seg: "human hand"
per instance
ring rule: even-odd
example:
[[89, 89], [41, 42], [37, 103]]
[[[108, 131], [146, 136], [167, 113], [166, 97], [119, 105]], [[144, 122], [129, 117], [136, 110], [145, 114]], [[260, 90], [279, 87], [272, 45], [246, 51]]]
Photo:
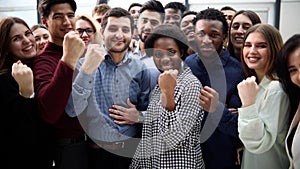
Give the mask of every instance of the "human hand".
[[74, 32], [75, 31], [70, 31], [64, 36], [63, 47], [63, 55], [61, 59], [64, 62], [74, 70], [76, 66], [76, 64], [78, 60], [82, 55], [85, 49], [85, 45], [83, 41], [80, 37], [79, 34]]
[[14, 79], [15, 79], [19, 86], [19, 91], [23, 97], [28, 98], [34, 93], [33, 77], [33, 73], [31, 69], [27, 65], [23, 64], [20, 60], [18, 61], [12, 65], [12, 75]]
[[158, 80], [158, 84], [162, 93], [174, 93], [174, 89], [175, 89], [177, 83], [176, 79], [178, 74], [178, 70], [167, 70], [160, 74]]
[[81, 69], [87, 74], [91, 75], [99, 66], [104, 59], [105, 59], [104, 54], [104, 49], [102, 45], [98, 44], [90, 44], [88, 47], [87, 51], [85, 55], [85, 59], [82, 65]]
[[138, 45], [138, 41], [134, 39], [132, 39], [129, 46], [129, 50], [132, 52], [134, 52], [134, 48]]
[[256, 78], [255, 76], [251, 76], [239, 83], [237, 87], [238, 89], [238, 93], [242, 103], [242, 107], [246, 107], [251, 105], [255, 103], [256, 96], [258, 91], [258, 86], [256, 82]]
[[131, 103], [129, 99], [127, 99], [127, 103], [129, 107], [130, 108], [126, 108], [122, 106], [116, 105], [111, 106], [114, 107], [108, 110], [112, 113], [108, 115], [116, 120], [113, 121], [117, 124], [121, 124], [119, 125], [126, 124], [134, 124], [138, 122], [138, 119], [140, 115], [139, 111], [137, 110], [135, 105]]
[[199, 97], [199, 101], [201, 106], [202, 106], [205, 111], [210, 112], [215, 112], [219, 103], [219, 96], [218, 92], [214, 90], [214, 89], [207, 86], [206, 86], [200, 91], [201, 95]]

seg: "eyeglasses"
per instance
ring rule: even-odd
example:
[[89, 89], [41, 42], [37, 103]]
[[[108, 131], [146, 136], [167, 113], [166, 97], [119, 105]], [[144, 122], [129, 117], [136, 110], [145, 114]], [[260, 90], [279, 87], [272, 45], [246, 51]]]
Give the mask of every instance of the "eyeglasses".
[[94, 34], [95, 32], [93, 29], [89, 28], [83, 29], [80, 28], [76, 29], [80, 35], [81, 37], [85, 31], [87, 35], [90, 36]]

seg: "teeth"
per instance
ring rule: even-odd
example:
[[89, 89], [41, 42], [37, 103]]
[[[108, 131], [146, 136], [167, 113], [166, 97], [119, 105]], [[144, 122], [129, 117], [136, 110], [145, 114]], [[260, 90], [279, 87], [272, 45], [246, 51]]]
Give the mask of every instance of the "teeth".
[[195, 33], [193, 32], [188, 32], [187, 35], [193, 35]]
[[237, 42], [238, 41], [243, 41], [243, 38], [235, 38]]
[[25, 50], [29, 50], [34, 46], [29, 46], [24, 49]]
[[259, 58], [251, 57], [250, 56], [249, 60], [254, 62], [255, 61], [259, 60], [257, 59]]

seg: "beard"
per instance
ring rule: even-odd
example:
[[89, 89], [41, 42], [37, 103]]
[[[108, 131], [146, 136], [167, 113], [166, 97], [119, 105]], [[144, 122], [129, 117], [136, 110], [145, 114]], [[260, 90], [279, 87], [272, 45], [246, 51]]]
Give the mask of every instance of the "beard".
[[123, 48], [119, 49], [114, 48], [114, 46], [111, 46], [109, 49], [110, 52], [119, 53], [121, 53], [127, 50], [130, 44], [130, 41], [126, 43]]

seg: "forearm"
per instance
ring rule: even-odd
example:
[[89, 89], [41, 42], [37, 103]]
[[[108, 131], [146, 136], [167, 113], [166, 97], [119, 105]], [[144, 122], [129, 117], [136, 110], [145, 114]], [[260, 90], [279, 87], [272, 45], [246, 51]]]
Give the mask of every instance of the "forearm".
[[46, 121], [50, 123], [55, 123], [61, 116], [64, 112], [67, 102], [71, 92], [73, 70], [61, 61], [59, 61], [55, 70], [53, 74], [48, 70], [41, 68], [36, 68], [36, 74], [37, 74], [35, 78], [36, 82], [36, 94], [38, 99], [40, 116]]
[[73, 83], [72, 89], [72, 93], [74, 109], [77, 115], [82, 113], [86, 108], [88, 105], [88, 99], [91, 95], [94, 83], [94, 79], [93, 75], [89, 75], [84, 73], [85, 72], [80, 71]]
[[173, 111], [175, 108], [174, 92], [164, 92], [166, 93], [162, 93], [161, 96], [161, 101], [162, 105], [165, 109], [169, 111]]

